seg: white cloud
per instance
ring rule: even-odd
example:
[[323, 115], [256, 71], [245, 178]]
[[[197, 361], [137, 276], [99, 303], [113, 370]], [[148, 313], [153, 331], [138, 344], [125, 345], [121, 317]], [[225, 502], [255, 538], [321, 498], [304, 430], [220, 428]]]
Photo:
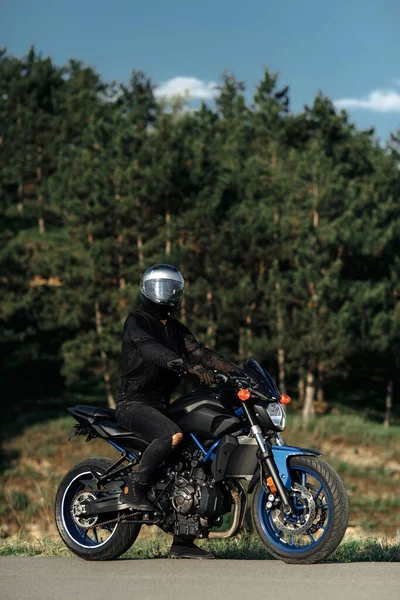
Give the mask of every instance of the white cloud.
[[375, 112], [388, 113], [400, 113], [400, 92], [392, 89], [386, 90], [373, 90], [367, 97], [359, 99], [357, 98], [344, 98], [333, 101], [337, 108], [350, 109], [362, 109]]
[[193, 77], [175, 77], [163, 83], [155, 90], [155, 95], [158, 97], [171, 97], [179, 95], [185, 95], [190, 97], [190, 99], [200, 99], [204, 100], [213, 98], [216, 94], [216, 89], [217, 83], [213, 82], [206, 82]]

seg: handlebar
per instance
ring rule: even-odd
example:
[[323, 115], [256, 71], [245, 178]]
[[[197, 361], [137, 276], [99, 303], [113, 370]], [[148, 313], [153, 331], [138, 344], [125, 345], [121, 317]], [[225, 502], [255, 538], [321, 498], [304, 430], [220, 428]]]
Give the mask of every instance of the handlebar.
[[225, 383], [228, 381], [229, 377], [225, 374], [220, 373], [216, 373], [215, 376], [215, 382], [218, 383]]
[[215, 382], [220, 384], [224, 384], [228, 382], [240, 389], [245, 388], [251, 387], [253, 389], [257, 389], [258, 386], [256, 382], [252, 380], [249, 376], [240, 373], [232, 372], [233, 373], [225, 374], [219, 373], [215, 373]]

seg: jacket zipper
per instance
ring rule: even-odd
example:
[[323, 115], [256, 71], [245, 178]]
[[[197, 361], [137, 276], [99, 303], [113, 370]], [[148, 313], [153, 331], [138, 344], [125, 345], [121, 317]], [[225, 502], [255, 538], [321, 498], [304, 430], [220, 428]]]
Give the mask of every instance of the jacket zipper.
[[167, 342], [167, 346], [169, 349], [169, 335], [167, 325], [167, 323], [165, 323], [164, 325], [166, 336]]

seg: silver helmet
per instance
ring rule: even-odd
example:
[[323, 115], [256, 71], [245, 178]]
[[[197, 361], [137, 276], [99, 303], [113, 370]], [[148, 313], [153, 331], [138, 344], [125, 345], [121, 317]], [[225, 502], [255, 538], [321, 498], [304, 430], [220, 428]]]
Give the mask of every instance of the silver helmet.
[[169, 313], [178, 310], [180, 307], [184, 291], [184, 279], [181, 273], [176, 267], [165, 264], [158, 264], [151, 267], [143, 274], [140, 289], [140, 293], [141, 301], [145, 308], [155, 313], [165, 312]]

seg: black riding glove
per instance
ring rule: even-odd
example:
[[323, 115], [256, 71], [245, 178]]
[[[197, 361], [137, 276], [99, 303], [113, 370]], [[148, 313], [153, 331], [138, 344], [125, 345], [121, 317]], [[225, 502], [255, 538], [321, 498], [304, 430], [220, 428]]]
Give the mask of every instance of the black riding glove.
[[186, 364], [185, 366], [188, 374], [196, 375], [199, 379], [201, 383], [210, 386], [215, 382], [215, 378], [213, 373], [200, 365], [190, 365]]
[[181, 359], [175, 359], [167, 363], [167, 367], [173, 370], [181, 376], [189, 374], [196, 375], [199, 379], [201, 383], [210, 386], [215, 382], [215, 377], [213, 372], [206, 369], [199, 364], [195, 365], [185, 362]]

